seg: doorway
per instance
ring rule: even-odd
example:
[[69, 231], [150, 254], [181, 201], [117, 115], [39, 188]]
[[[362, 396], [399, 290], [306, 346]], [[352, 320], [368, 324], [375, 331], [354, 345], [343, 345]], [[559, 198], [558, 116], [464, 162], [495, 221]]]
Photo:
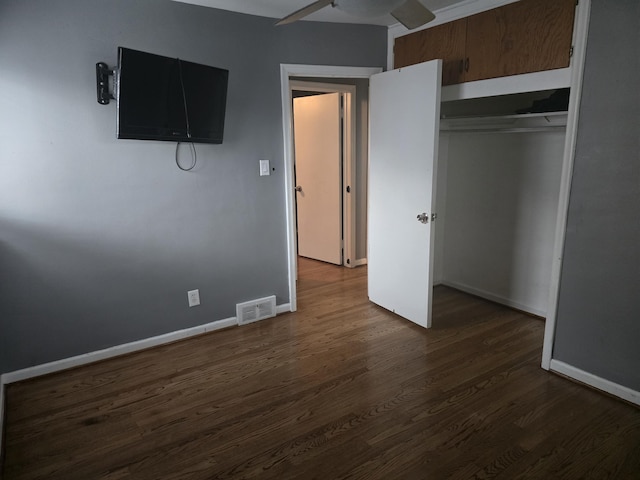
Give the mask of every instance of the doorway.
[[344, 106], [352, 105], [356, 86], [297, 81], [292, 81], [294, 149], [294, 169], [297, 254], [304, 257], [350, 267], [354, 258], [355, 217], [352, 202], [353, 187], [347, 179], [351, 176], [346, 167], [354, 165], [355, 147], [355, 120], [352, 109]]
[[[296, 193], [293, 143], [292, 84], [298, 81], [304, 81], [306, 90], [311, 79], [320, 84], [319, 79], [333, 80], [342, 79], [368, 79], [372, 74], [381, 72], [383, 68], [352, 67], [309, 65], [301, 65], [281, 64], [281, 91], [283, 118], [283, 128], [285, 163], [285, 190], [287, 213], [287, 243], [290, 310], [297, 311], [297, 294], [296, 289], [297, 267], [297, 257], [296, 218], [295, 197]], [[355, 154], [350, 160], [346, 159], [343, 166], [343, 195], [347, 185], [350, 189], [343, 204], [344, 218], [349, 220], [345, 229], [344, 242], [345, 258], [350, 261], [349, 266], [357, 266], [356, 252], [355, 217], [356, 202], [354, 200], [357, 194], [354, 190], [355, 162]], [[355, 93], [345, 105], [345, 112], [355, 112]], [[331, 91], [338, 91], [335, 89], [350, 86], [341, 84], [331, 84]]]

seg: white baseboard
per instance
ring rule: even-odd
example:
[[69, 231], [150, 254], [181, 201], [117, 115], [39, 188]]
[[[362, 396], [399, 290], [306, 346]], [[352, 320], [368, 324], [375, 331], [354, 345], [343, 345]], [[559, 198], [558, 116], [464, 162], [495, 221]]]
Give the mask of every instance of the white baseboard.
[[216, 321], [206, 324], [132, 342], [111, 347], [105, 349], [47, 363], [3, 374], [2, 379], [5, 384], [16, 382], [75, 367], [121, 355], [169, 343], [186, 338], [208, 332], [237, 325], [237, 320], [234, 316], [230, 318]]
[[[2, 384], [6, 384], [24, 380], [51, 373], [75, 367], [121, 355], [169, 343], [186, 338], [221, 329], [239, 325], [235, 316], [205, 324], [152, 337], [92, 352], [7, 373], [1, 375]], [[290, 303], [276, 306], [276, 315], [290, 311]]]
[[[189, 328], [168, 333], [104, 349], [19, 370], [0, 375], [2, 385], [28, 379], [47, 374], [75, 367], [121, 355], [169, 343], [186, 338], [221, 329], [239, 325], [235, 316], [228, 318]], [[290, 304], [284, 304], [276, 307], [276, 314], [290, 312]]]
[[455, 282], [443, 280], [441, 284], [485, 299], [511, 307], [518, 310], [542, 317], [546, 317], [546, 311], [532, 307], [495, 294], [479, 289]]
[[[63, 370], [130, 353], [165, 344], [190, 337], [217, 330], [238, 325], [236, 316], [189, 328], [172, 332], [165, 334], [104, 349], [19, 370], [0, 375], [0, 450], [2, 446], [4, 426], [5, 385], [16, 382]], [[277, 315], [291, 311], [290, 303], [275, 306]]]
[[563, 375], [610, 394], [634, 404], [640, 406], [640, 392], [631, 389], [602, 378], [565, 363], [561, 361], [552, 359], [550, 363], [550, 370]]
[[363, 258], [359, 259], [356, 259], [354, 262], [354, 267], [355, 267], [363, 265], [367, 265], [367, 258]]
[[291, 312], [291, 304], [289, 303], [285, 303], [287, 304], [277, 305], [276, 308], [276, 315], [279, 315], [285, 313]]

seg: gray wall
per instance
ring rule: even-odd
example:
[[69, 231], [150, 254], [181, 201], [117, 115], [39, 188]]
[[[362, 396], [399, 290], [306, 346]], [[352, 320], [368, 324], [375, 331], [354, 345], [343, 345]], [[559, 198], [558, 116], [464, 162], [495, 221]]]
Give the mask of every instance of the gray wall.
[[584, 76], [584, 88], [581, 102], [577, 144], [562, 272], [556, 335], [553, 355], [555, 359], [640, 392], [640, 86], [640, 3], [636, 0], [620, 0], [615, 2], [593, 0]]
[[[274, 29], [272, 19], [242, 15], [162, 0], [0, 0], [0, 373], [235, 316], [235, 303], [275, 293], [279, 304], [288, 302], [285, 211], [279, 63], [385, 66], [386, 59], [386, 29], [382, 27], [325, 24], [304, 22]], [[118, 45], [230, 69], [230, 80], [224, 145], [197, 145], [198, 166], [188, 174], [175, 167], [173, 143], [115, 139], [115, 104], [100, 106], [95, 97], [95, 62], [102, 61], [115, 66]], [[267, 158], [276, 169], [270, 177], [258, 177], [258, 160]], [[188, 309], [186, 291], [200, 288], [202, 306]]]

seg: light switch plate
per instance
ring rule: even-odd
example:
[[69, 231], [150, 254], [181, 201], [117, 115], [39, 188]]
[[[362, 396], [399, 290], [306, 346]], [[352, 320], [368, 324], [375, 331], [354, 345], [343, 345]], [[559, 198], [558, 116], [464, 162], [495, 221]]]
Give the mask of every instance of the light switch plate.
[[260, 165], [260, 176], [266, 176], [270, 175], [270, 164], [269, 160], [261, 160], [259, 161]]

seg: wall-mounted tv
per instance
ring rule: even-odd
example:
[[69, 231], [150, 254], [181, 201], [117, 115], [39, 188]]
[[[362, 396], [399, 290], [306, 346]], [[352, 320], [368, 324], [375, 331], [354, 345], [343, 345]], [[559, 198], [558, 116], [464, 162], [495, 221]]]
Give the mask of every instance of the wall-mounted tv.
[[180, 142], [215, 143], [220, 144], [223, 140], [228, 78], [228, 70], [125, 48], [119, 46], [116, 88], [117, 112], [117, 138], [124, 139], [156, 140]]

